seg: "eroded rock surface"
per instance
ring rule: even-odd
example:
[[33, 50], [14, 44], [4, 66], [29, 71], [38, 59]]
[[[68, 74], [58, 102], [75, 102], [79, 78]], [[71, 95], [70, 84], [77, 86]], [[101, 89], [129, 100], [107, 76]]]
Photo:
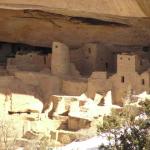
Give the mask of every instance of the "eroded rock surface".
[[33, 45], [46, 46], [51, 46], [53, 41], [58, 41], [63, 42], [71, 46], [76, 46], [80, 45], [84, 43], [93, 42], [100, 42], [112, 44], [119, 45], [149, 45], [150, 31], [150, 18], [150, 2], [146, 0], [133, 0], [129, 1], [111, 0], [101, 0], [103, 1], [96, 0], [92, 1], [88, 0], [79, 1], [81, 0], [65, 0], [59, 1], [51, 0], [53, 1], [43, 0], [45, 1], [37, 0], [33, 0], [31, 1], [27, 0], [23, 1], [15, 0], [14, 1], [8, 0], [0, 0], [0, 22], [1, 26], [0, 31], [0, 41], [25, 43]]

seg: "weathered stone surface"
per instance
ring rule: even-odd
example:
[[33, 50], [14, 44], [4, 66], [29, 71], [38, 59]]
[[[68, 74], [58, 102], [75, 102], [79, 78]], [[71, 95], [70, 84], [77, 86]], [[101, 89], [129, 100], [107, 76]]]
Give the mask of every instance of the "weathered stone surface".
[[30, 131], [28, 131], [24, 134], [23, 138], [29, 139], [30, 140], [37, 139], [38, 138], [38, 134], [36, 134]]
[[109, 90], [104, 98], [104, 106], [112, 106], [112, 92], [110, 91]]
[[52, 54], [51, 67], [52, 74], [57, 75], [68, 75], [70, 72], [70, 60], [69, 49], [65, 44], [58, 42], [54, 42], [53, 45], [53, 50]]
[[[39, 96], [42, 97], [42, 101], [45, 105], [47, 103], [43, 100], [46, 100], [48, 103], [51, 95], [60, 93], [61, 87], [61, 81], [62, 83], [61, 79], [48, 73], [44, 73], [40, 72], [41, 73], [34, 72], [20, 71], [16, 71], [15, 73], [15, 77], [22, 81], [24, 84], [28, 84], [29, 85], [34, 86], [37, 91], [33, 94], [38, 94], [35, 96]], [[32, 93], [31, 95], [33, 95]]]
[[100, 104], [101, 100], [102, 100], [103, 96], [97, 93], [96, 92], [94, 99], [94, 101], [97, 105]]
[[32, 122], [30, 122], [31, 130], [38, 133], [44, 133], [48, 134], [51, 130], [55, 130], [59, 128], [61, 124], [61, 121], [57, 120], [43, 119], [40, 120]]
[[78, 100], [74, 100], [76, 101], [72, 101], [70, 105], [70, 113], [75, 113], [80, 111], [80, 106], [79, 108], [80, 101]]
[[150, 22], [149, 15], [150, 17], [150, 2], [147, 0], [133, 0], [129, 1], [111, 0], [95, 0], [91, 2], [90, 0], [70, 0], [68, 3], [68, 0], [57, 1], [53, 0], [49, 1], [47, 0], [43, 1], [39, 0], [27, 0], [23, 1], [17, 0], [1, 0], [0, 5], [0, 22], [1, 26], [0, 31], [0, 41], [14, 42], [27, 43], [33, 45], [47, 46], [51, 46], [53, 41], [60, 41], [66, 44], [73, 46], [81, 45], [83, 43], [99, 41], [105, 43], [115, 44], [124, 45], [149, 45], [150, 32], [149, 28]]
[[56, 113], [53, 115], [60, 115], [65, 113], [70, 110], [69, 109], [69, 108], [71, 101], [72, 100], [66, 100], [65, 97], [60, 96], [56, 95], [52, 95], [51, 97], [51, 101], [53, 104], [53, 108], [51, 113], [54, 114], [52, 113]]
[[75, 116], [69, 115], [68, 124], [68, 129], [75, 131], [85, 128], [89, 128], [91, 123], [91, 120], [86, 118], [83, 118], [86, 116], [82, 117], [84, 116], [80, 117], [81, 116]]
[[78, 137], [77, 133], [69, 131], [59, 130], [55, 130], [57, 131], [51, 131], [51, 138], [62, 143], [63, 144], [68, 144], [72, 142], [72, 141], [76, 139], [77, 135]]
[[61, 122], [59, 129], [66, 130], [68, 129], [68, 116], [56, 115], [58, 116], [53, 116], [53, 119], [57, 120]]
[[37, 99], [33, 96], [30, 96], [21, 94], [12, 94], [12, 98], [11, 96], [7, 103], [8, 104], [5, 104], [9, 106], [8, 110], [9, 109], [8, 111], [15, 112], [37, 112], [41, 113], [43, 109], [43, 105], [41, 101]]
[[[25, 83], [19, 79], [13, 76], [1, 76], [0, 79], [1, 84], [0, 85], [0, 98], [1, 110], [16, 112], [25, 112], [30, 111], [41, 112], [43, 108], [43, 105], [40, 98], [39, 99], [39, 94], [36, 89], [36, 87], [31, 84]], [[27, 76], [28, 80], [29, 82], [29, 78]], [[38, 98], [34, 97], [37, 96]]]
[[69, 79], [71, 80], [67, 79], [65, 80], [64, 78], [62, 88], [62, 92], [68, 95], [75, 96], [80, 96], [81, 94], [86, 92], [87, 88], [87, 81], [86, 80], [78, 79], [80, 80]]

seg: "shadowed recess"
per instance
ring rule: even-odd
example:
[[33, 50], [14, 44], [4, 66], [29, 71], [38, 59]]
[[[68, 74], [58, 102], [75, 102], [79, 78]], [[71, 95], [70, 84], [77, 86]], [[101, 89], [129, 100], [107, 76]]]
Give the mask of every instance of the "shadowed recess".
[[109, 21], [107, 21], [91, 18], [77, 17], [71, 17], [70, 21], [80, 23], [84, 23], [88, 25], [99, 25], [114, 26], [118, 26], [129, 27], [129, 25], [121, 23]]
[[22, 15], [22, 18], [27, 18], [42, 19], [52, 22], [56, 25], [57, 24], [53, 21], [59, 19], [60, 19], [68, 21], [72, 22], [70, 23], [79, 24], [93, 25], [97, 26], [102, 25], [109, 26], [126, 27], [131, 27], [127, 24], [111, 21], [107, 21], [93, 18], [85, 17], [73, 17], [65, 15], [56, 14], [54, 13], [50, 13], [42, 11], [36, 10], [24, 10], [24, 12], [25, 16], [23, 17]]

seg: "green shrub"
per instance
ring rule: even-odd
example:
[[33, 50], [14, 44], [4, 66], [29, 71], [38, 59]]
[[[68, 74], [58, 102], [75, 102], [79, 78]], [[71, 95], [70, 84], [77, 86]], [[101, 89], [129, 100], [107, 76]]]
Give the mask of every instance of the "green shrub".
[[142, 108], [143, 112], [147, 114], [146, 115], [150, 116], [150, 100], [146, 100], [146, 101], [141, 102], [138, 104], [142, 106]]
[[[102, 145], [100, 146], [100, 150], [110, 150], [108, 149], [115, 150], [149, 150], [150, 148], [150, 105], [150, 101], [148, 100], [145, 101], [140, 103], [140, 104], [142, 107], [142, 113], [145, 113], [148, 117], [148, 119], [144, 120], [140, 119], [142, 120], [135, 121], [135, 116], [133, 115], [128, 111], [130, 109], [123, 109], [123, 111], [121, 112], [115, 112], [117, 111], [112, 112], [112, 116], [106, 116], [104, 117], [103, 126], [97, 126], [97, 129], [98, 133], [102, 132], [107, 131], [114, 135], [115, 144], [112, 146], [113, 145], [106, 146]], [[124, 130], [123, 132], [120, 130], [121, 128]], [[130, 129], [130, 133], [129, 131]]]

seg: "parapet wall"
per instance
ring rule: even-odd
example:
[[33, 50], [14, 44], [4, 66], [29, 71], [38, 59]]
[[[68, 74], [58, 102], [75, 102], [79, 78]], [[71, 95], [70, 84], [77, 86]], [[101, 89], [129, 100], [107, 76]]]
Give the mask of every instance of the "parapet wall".
[[7, 69], [10, 70], [13, 68], [20, 69], [18, 70], [33, 71], [39, 71], [47, 67], [50, 68], [51, 56], [52, 55], [42, 55], [35, 53], [29, 53], [27, 54], [18, 54], [14, 57], [16, 58], [8, 58], [7, 61]]

